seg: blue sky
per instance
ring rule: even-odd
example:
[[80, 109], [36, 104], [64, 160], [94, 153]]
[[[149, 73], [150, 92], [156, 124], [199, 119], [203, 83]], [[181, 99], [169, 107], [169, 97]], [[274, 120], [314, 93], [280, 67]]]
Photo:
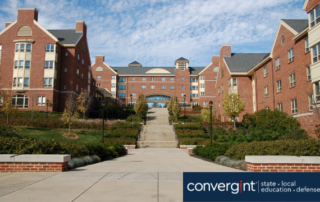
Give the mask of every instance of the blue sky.
[[205, 66], [211, 64], [211, 55], [219, 55], [219, 51], [222, 44], [231, 44], [232, 52], [245, 53], [269, 53], [279, 25], [280, 19], [307, 19], [307, 13], [301, 9], [305, 0], [180, 0], [175, 1], [163, 0], [111, 0], [91, 1], [79, 0], [75, 1], [57, 0], [0, 0], [0, 29], [5, 28], [5, 21], [12, 21], [17, 19], [17, 7], [36, 7], [39, 11], [39, 23], [48, 29], [75, 29], [75, 20], [84, 20], [88, 27], [88, 40], [92, 64], [96, 55], [105, 55], [105, 62], [112, 66], [126, 66], [131, 62], [135, 60], [139, 62], [144, 66], [174, 66], [174, 61], [182, 56], [190, 60], [190, 66]]

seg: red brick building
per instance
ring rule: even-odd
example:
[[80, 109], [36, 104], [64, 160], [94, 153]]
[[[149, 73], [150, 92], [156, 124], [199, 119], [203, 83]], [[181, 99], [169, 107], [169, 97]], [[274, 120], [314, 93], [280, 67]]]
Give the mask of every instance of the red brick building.
[[76, 29], [70, 30], [47, 30], [38, 23], [38, 10], [35, 8], [19, 8], [17, 20], [10, 22], [6, 22], [6, 27], [0, 33], [0, 59], [1, 63], [0, 74], [0, 86], [1, 90], [10, 90], [13, 98], [12, 103], [13, 107], [25, 110], [46, 110], [46, 99], [55, 105], [49, 108], [50, 111], [63, 111], [67, 95], [71, 93], [77, 96], [86, 89], [93, 96], [95, 92], [95, 85], [92, 78], [90, 57], [87, 39], [87, 27], [83, 21], [76, 21]]
[[186, 59], [181, 57], [174, 62], [175, 66], [173, 67], [144, 67], [139, 63], [135, 61], [131, 63], [126, 67], [112, 67], [106, 64], [104, 60], [104, 56], [96, 56], [96, 62], [92, 65], [93, 75], [97, 82], [97, 86], [99, 90], [111, 95], [116, 98], [120, 99], [124, 105], [128, 105], [131, 101], [130, 95], [132, 95], [132, 102], [134, 104], [139, 94], [145, 94], [148, 102], [165, 103], [169, 101], [171, 96], [176, 96], [182, 104], [184, 101], [184, 95], [186, 95], [185, 101], [187, 104], [200, 105], [205, 105], [211, 100], [215, 100], [215, 85], [218, 68], [218, 62], [217, 57], [212, 57], [212, 63], [206, 67], [189, 67], [189, 61]]

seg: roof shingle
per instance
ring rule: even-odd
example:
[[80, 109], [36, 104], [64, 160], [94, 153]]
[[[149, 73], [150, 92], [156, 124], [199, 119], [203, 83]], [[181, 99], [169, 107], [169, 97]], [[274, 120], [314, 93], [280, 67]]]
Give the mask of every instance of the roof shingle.
[[229, 68], [230, 72], [247, 72], [249, 71], [266, 58], [271, 54], [267, 53], [233, 53], [232, 52], [231, 57], [224, 57], [225, 60]]
[[81, 38], [83, 34], [81, 33], [76, 33], [76, 31], [74, 30], [48, 30], [51, 34], [55, 36], [62, 44], [76, 44]]
[[282, 19], [282, 20], [296, 31], [299, 33], [306, 29], [308, 26], [308, 20], [304, 20], [288, 19]]

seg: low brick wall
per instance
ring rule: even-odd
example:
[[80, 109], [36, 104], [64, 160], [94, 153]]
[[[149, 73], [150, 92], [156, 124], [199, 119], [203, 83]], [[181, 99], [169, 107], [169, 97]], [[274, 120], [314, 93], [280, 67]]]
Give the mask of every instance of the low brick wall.
[[246, 156], [247, 167], [247, 171], [252, 172], [320, 172], [320, 157], [308, 157], [304, 156], [300, 157], [290, 156]]
[[197, 147], [197, 145], [180, 145], [180, 147], [179, 145], [180, 149], [184, 149], [193, 148]]
[[29, 154], [24, 155], [8, 154], [2, 154], [4, 155], [0, 155], [0, 172], [60, 172], [67, 171], [68, 169], [68, 163], [71, 159], [71, 155], [43, 155], [35, 154], [27, 155]]
[[68, 162], [60, 163], [37, 163], [17, 162], [5, 162], [7, 163], [0, 162], [0, 172], [60, 172], [67, 171], [68, 169]]
[[136, 147], [136, 145], [122, 145], [127, 149], [135, 149]]
[[193, 152], [193, 148], [188, 148], [188, 154], [190, 155], [195, 154]]

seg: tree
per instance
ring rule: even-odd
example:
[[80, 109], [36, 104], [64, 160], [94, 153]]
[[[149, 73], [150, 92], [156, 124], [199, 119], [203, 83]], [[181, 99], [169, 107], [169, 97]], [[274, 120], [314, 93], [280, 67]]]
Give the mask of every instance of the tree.
[[6, 114], [7, 118], [7, 124], [9, 124], [9, 116], [13, 114], [17, 111], [16, 109], [12, 107], [12, 98], [10, 90], [4, 90], [6, 91], [1, 91], [0, 95], [1, 99], [2, 108], [1, 110]]
[[[210, 120], [210, 107], [207, 105], [201, 109], [201, 115], [202, 119], [204, 122], [208, 122], [209, 124]], [[217, 111], [216, 108], [213, 107], [212, 110], [212, 118], [213, 120], [215, 116]]]
[[239, 94], [233, 93], [228, 93], [228, 89], [227, 91], [226, 89], [222, 104], [223, 110], [224, 110], [226, 115], [232, 120], [234, 121], [234, 128], [236, 131], [236, 117], [238, 117], [240, 113], [244, 111], [245, 107], [245, 102], [241, 99]]
[[137, 99], [135, 106], [134, 104], [134, 109], [136, 113], [137, 114], [139, 115], [137, 116], [141, 116], [146, 114], [148, 110], [148, 105], [146, 99], [146, 97], [142, 94], [140, 94]]
[[65, 108], [61, 118], [65, 123], [69, 125], [69, 134], [70, 136], [70, 131], [71, 125], [74, 119], [78, 118], [79, 115], [77, 111], [77, 103], [72, 93], [70, 93], [67, 98], [67, 100], [65, 104]]
[[83, 90], [85, 91], [82, 91], [80, 95], [77, 99], [78, 106], [78, 110], [83, 114], [83, 121], [85, 118], [85, 114], [91, 104], [92, 100], [92, 98], [87, 90]]
[[172, 112], [174, 115], [177, 122], [177, 118], [179, 113], [181, 109], [181, 106], [177, 98], [178, 97], [173, 97], [172, 99], [171, 97], [172, 103], [170, 104], [172, 111]]

